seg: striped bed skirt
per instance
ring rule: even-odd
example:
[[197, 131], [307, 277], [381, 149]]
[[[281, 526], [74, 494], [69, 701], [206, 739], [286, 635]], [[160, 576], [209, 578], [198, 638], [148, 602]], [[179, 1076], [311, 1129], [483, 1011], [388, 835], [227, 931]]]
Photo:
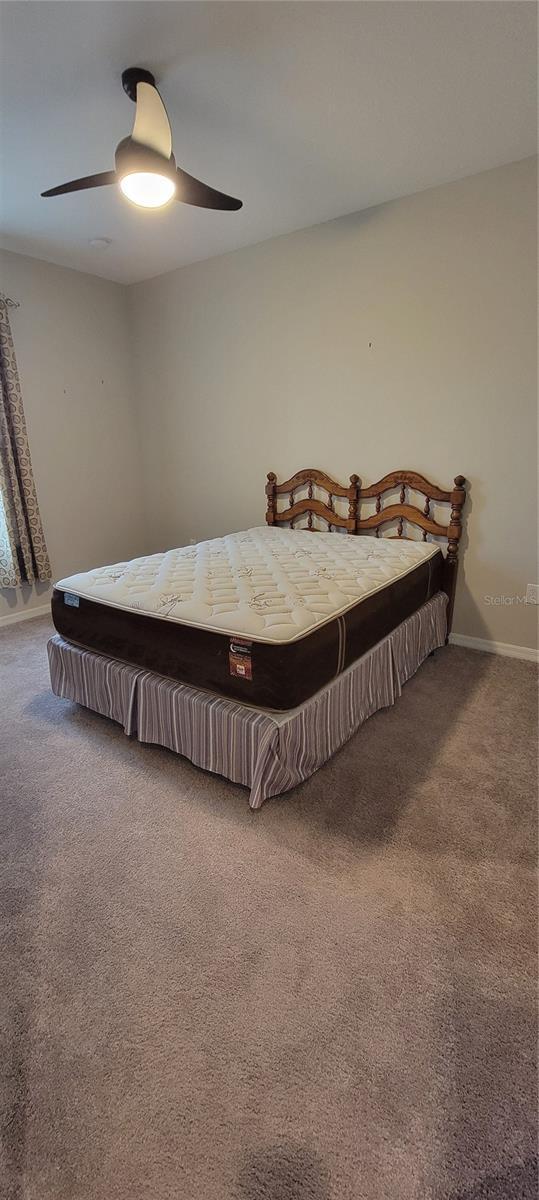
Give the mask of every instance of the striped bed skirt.
[[253, 708], [74, 646], [56, 634], [47, 643], [52, 689], [57, 696], [74, 701], [120, 723], [128, 735], [137, 737], [141, 742], [167, 747], [195, 764], [250, 789], [249, 805], [257, 810], [267, 798], [284, 793], [314, 774], [358, 729], [375, 711], [394, 704], [404, 685], [431, 652], [445, 643], [447, 597], [440, 592], [338, 677], [298, 708], [280, 714]]

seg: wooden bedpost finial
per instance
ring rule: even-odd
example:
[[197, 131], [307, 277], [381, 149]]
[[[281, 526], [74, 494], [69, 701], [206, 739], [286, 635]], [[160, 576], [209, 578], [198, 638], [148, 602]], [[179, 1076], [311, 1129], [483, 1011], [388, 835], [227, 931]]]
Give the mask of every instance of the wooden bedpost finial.
[[267, 483], [265, 488], [265, 492], [267, 499], [266, 522], [269, 526], [274, 524], [276, 509], [276, 474], [272, 472], [268, 472], [267, 477]]
[[454, 606], [458, 565], [458, 545], [462, 531], [462, 524], [461, 515], [466, 496], [465, 485], [466, 480], [463, 476], [459, 475], [454, 478], [454, 488], [450, 494], [451, 510], [450, 521], [447, 529], [448, 545], [444, 568], [444, 582], [443, 587], [448, 597], [447, 620], [447, 633], [448, 637], [451, 630]]
[[350, 477], [350, 483], [349, 518], [355, 521], [355, 527], [352, 532], [357, 533], [358, 510], [359, 494], [359, 484], [360, 482], [358, 474], [352, 474]]
[[454, 480], [455, 487], [451, 493], [451, 510], [450, 521], [448, 531], [448, 558], [455, 560], [458, 558], [458, 542], [461, 536], [462, 530], [462, 524], [461, 515], [466, 496], [465, 485], [466, 479], [461, 475], [457, 475]]

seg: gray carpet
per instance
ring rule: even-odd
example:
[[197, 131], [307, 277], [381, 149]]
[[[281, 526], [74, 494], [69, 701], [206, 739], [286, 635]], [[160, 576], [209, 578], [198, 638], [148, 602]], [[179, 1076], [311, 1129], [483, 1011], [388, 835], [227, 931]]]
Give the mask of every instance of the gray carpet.
[[450, 647], [427, 661], [392, 711], [378, 714], [312, 781], [252, 814], [246, 792], [162, 750], [130, 742], [118, 727], [50, 694], [45, 653], [48, 624], [43, 618], [3, 630], [0, 636], [2, 769], [1, 961], [3, 1178], [9, 1200], [529, 1200], [536, 1196], [535, 953], [535, 707], [533, 666]]

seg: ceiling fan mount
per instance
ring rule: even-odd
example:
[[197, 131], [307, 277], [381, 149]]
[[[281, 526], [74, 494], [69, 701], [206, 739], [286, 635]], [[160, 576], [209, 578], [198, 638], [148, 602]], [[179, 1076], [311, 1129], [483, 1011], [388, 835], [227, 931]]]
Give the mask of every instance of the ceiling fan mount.
[[131, 100], [136, 103], [137, 96], [136, 91], [138, 83], [144, 82], [155, 88], [156, 86], [155, 76], [149, 71], [143, 68], [137, 67], [131, 67], [126, 69], [122, 73], [122, 85], [124, 90]]
[[44, 198], [116, 184], [127, 198], [137, 206], [147, 208], [160, 208], [173, 199], [198, 207], [235, 211], [242, 207], [242, 202], [205, 184], [178, 167], [172, 151], [172, 135], [167, 113], [151, 72], [142, 67], [130, 67], [122, 72], [122, 88], [136, 105], [135, 118], [132, 133], [120, 141], [115, 152], [115, 169], [71, 181], [42, 193]]

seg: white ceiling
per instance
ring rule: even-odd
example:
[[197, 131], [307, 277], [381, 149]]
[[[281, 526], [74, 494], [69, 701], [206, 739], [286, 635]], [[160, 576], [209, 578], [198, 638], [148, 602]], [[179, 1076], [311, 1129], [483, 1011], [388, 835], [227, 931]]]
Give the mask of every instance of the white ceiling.
[[[3, 179], [0, 200], [0, 237], [5, 247], [124, 282], [141, 280], [183, 265], [536, 153], [535, 4], [485, 0], [402, 2], [213, 2], [59, 2], [20, 0], [2, 5], [0, 43]], [[175, 204], [160, 212], [134, 210], [115, 188], [41, 200], [40, 191], [72, 178], [111, 168], [115, 146], [131, 129], [135, 109], [121, 89], [120, 72], [133, 64], [153, 70], [171, 118], [176, 159], [189, 172], [245, 201], [239, 213], [217, 213]], [[112, 238], [107, 251], [90, 249], [89, 238]]]

